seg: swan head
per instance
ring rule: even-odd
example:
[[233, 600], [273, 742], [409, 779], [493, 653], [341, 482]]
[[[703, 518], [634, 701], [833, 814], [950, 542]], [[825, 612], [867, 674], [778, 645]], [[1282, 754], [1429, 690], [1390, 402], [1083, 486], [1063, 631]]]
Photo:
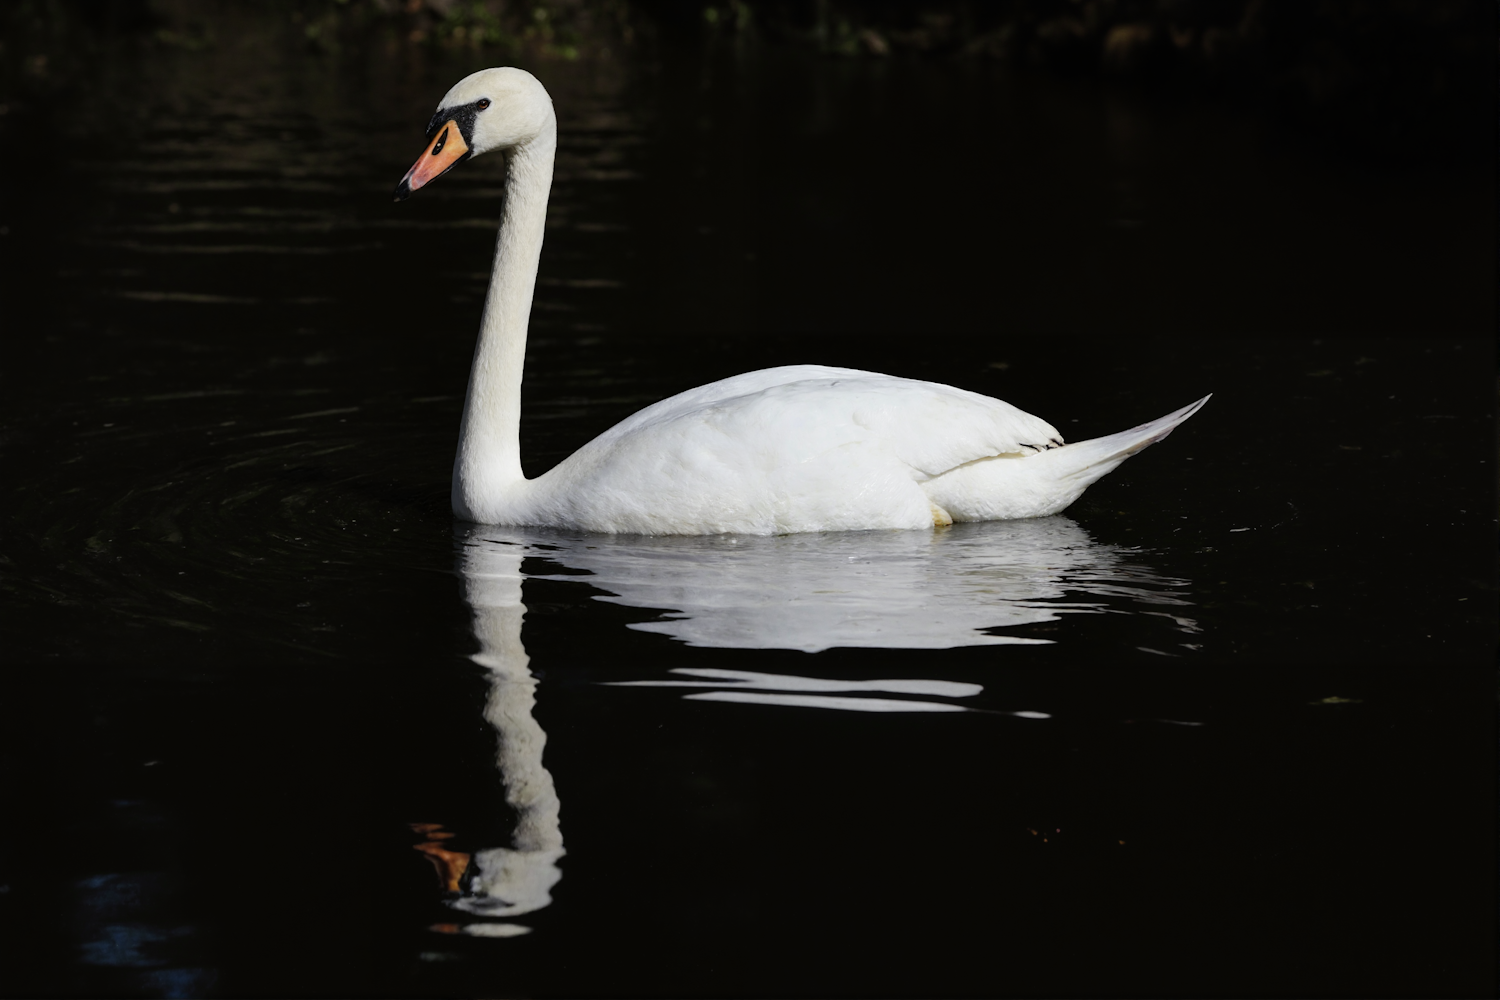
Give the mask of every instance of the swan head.
[[477, 72], [461, 80], [443, 97], [427, 128], [427, 148], [397, 186], [394, 200], [401, 201], [463, 161], [495, 149], [506, 150], [521, 148], [556, 127], [550, 96], [540, 82], [527, 71], [511, 67], [498, 67]]

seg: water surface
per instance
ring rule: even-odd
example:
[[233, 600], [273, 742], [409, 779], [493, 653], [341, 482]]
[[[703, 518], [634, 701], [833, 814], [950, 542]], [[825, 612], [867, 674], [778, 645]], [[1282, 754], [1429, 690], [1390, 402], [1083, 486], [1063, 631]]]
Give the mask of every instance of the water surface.
[[[1398, 172], [1301, 147], [1234, 113], [953, 61], [826, 61], [770, 45], [647, 48], [612, 60], [531, 64], [555, 96], [562, 138], [527, 367], [523, 452], [534, 475], [642, 404], [759, 365], [819, 361], [939, 380], [1009, 399], [1079, 438], [1120, 430], [1214, 391], [1210, 406], [1054, 518], [924, 532], [653, 540], [455, 525], [447, 508], [448, 473], [498, 209], [500, 163], [469, 163], [403, 206], [388, 202], [437, 97], [484, 56], [353, 51], [313, 57], [253, 17], [210, 52], [119, 50], [90, 72], [6, 105], [4, 229], [6, 797], [16, 805], [0, 901], [18, 957], [8, 992], [79, 995], [1425, 993], [1493, 992], [1494, 266], [1492, 173], [1482, 164]], [[51, 128], [67, 142], [56, 162], [18, 154]]]

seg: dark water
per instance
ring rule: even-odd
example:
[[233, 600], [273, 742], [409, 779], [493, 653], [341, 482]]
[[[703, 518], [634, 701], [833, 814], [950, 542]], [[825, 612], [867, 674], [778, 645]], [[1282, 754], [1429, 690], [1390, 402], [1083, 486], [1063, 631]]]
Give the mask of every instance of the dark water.
[[821, 361], [938, 380], [1000, 396], [1052, 420], [1072, 439], [1115, 431], [1216, 393], [1179, 432], [1097, 484], [1063, 517], [936, 533], [656, 540], [478, 529], [452, 522], [447, 479], [498, 207], [500, 164], [469, 163], [406, 205], [388, 201], [438, 96], [486, 59], [361, 49], [313, 56], [253, 18], [201, 53], [119, 46], [83, 73], [6, 105], [3, 166], [4, 424], [4, 985], [7, 995], [1135, 994], [1468, 995], [1494, 992], [1494, 173], [1486, 163], [1394, 171], [1337, 158], [1211, 104], [1155, 99], [959, 62], [823, 60], [769, 46], [665, 46], [603, 60], [530, 64], [554, 94], [563, 133], [528, 360], [522, 449], [533, 476], [632, 410], [680, 389], [767, 364]]

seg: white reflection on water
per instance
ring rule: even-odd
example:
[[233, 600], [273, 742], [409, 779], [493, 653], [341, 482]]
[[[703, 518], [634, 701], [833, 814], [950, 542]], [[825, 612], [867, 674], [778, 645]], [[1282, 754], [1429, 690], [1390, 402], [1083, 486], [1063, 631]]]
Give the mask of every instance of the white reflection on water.
[[[606, 536], [505, 528], [471, 528], [470, 541], [501, 543], [588, 575], [581, 581], [608, 593], [595, 599], [633, 607], [664, 610], [662, 620], [631, 625], [634, 629], [662, 633], [693, 646], [723, 648], [779, 648], [815, 652], [832, 647], [949, 648], [974, 645], [1041, 644], [1052, 640], [997, 634], [992, 631], [1053, 621], [1064, 613], [1104, 612], [1110, 602], [1126, 601], [1146, 606], [1183, 605], [1186, 581], [1163, 576], [1140, 564], [1133, 550], [1095, 543], [1072, 519], [1058, 517], [956, 525], [940, 532], [892, 531], [817, 533], [767, 537], [725, 535], [678, 537]], [[577, 575], [535, 575], [547, 579], [581, 580]], [[1173, 614], [1181, 627], [1192, 630], [1193, 622]]]
[[[481, 650], [471, 658], [490, 671], [491, 688], [483, 714], [498, 736], [497, 761], [506, 801], [517, 815], [511, 846], [475, 852], [465, 873], [463, 894], [447, 902], [454, 908], [487, 917], [515, 916], [539, 910], [551, 904], [551, 888], [562, 878], [557, 863], [564, 853], [559, 817], [560, 805], [553, 780], [541, 761], [547, 737], [533, 716], [537, 686], [520, 635], [525, 608], [521, 601], [521, 552], [496, 546], [465, 547], [462, 562], [466, 598], [473, 612], [473, 628]], [[523, 931], [501, 929], [515, 925], [472, 925], [464, 932], [484, 936], [509, 936]]]
[[[1109, 601], [1182, 606], [1184, 581], [1162, 576], [1132, 561], [1132, 551], [1094, 543], [1071, 519], [1056, 518], [959, 526], [940, 532], [864, 532], [762, 537], [645, 538], [479, 527], [460, 529], [460, 567], [480, 649], [472, 658], [490, 671], [491, 687], [484, 713], [498, 737], [497, 763], [507, 802], [518, 816], [511, 846], [475, 852], [451, 907], [485, 918], [514, 917], [548, 907], [564, 853], [557, 791], [541, 760], [546, 738], [533, 716], [537, 685], [522, 640], [522, 559], [539, 556], [574, 574], [532, 574], [541, 579], [584, 581], [609, 593], [597, 599], [668, 612], [661, 621], [632, 625], [698, 646], [819, 650], [835, 646], [925, 648], [1050, 642], [1040, 639], [991, 634], [990, 630], [1051, 621], [1063, 613], [1105, 612]], [[1048, 719], [1046, 712], [976, 709], [954, 702], [980, 694], [983, 685], [927, 678], [833, 679], [703, 667], [674, 669], [665, 677], [608, 683], [623, 687], [711, 688], [684, 696], [697, 701], [882, 713], [982, 713]], [[527, 927], [508, 923], [472, 923], [449, 932], [496, 938], [525, 934]], [[1148, 612], [1172, 619], [1183, 630], [1195, 627], [1178, 613]]]
[[899, 679], [851, 680], [812, 678], [717, 668], [677, 668], [669, 672], [677, 675], [711, 679], [706, 681], [682, 680], [661, 680], [609, 682], [613, 686], [706, 687], [722, 687], [727, 681], [740, 688], [751, 688], [782, 691], [828, 692], [865, 691], [961, 698], [976, 695], [982, 691], [982, 685], [969, 683], [922, 679]]
[[674, 668], [671, 674], [707, 678], [712, 680], [652, 680], [604, 682], [606, 686], [635, 687], [688, 687], [721, 689], [709, 692], [685, 695], [688, 700], [819, 708], [869, 712], [953, 712], [976, 711], [1034, 719], [1051, 718], [1047, 713], [1028, 711], [997, 712], [992, 710], [977, 710], [949, 703], [864, 697], [841, 697], [802, 692], [877, 692], [959, 698], [974, 696], [982, 692], [983, 686], [978, 684], [928, 679], [892, 679], [858, 680], [830, 679], [713, 668]]

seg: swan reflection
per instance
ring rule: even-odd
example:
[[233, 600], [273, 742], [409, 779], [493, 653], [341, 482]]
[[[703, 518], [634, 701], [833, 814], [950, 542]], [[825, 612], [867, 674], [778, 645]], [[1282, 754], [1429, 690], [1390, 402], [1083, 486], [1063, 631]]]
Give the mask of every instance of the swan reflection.
[[[533, 716], [537, 686], [522, 640], [522, 559], [537, 558], [573, 573], [532, 573], [538, 579], [584, 580], [606, 593], [596, 599], [665, 612], [661, 620], [630, 626], [664, 634], [694, 646], [820, 650], [835, 646], [918, 648], [1047, 643], [1051, 640], [994, 634], [994, 630], [1051, 621], [1063, 613], [1105, 612], [1124, 600], [1134, 611], [1168, 618], [1183, 632], [1197, 629], [1180, 611], [1186, 581], [1162, 576], [1137, 563], [1132, 550], [1094, 543], [1071, 519], [1052, 519], [963, 525], [941, 532], [869, 532], [771, 537], [630, 537], [472, 526], [459, 529], [459, 562], [479, 650], [471, 658], [490, 672], [490, 689], [483, 715], [497, 733], [497, 764], [506, 801], [517, 817], [511, 845], [465, 854], [447, 850], [437, 825], [414, 826], [430, 840], [419, 847], [439, 867], [452, 908], [482, 918], [509, 918], [548, 907], [564, 853], [558, 794], [542, 759], [546, 736]], [[666, 676], [606, 682], [611, 686], [702, 689], [684, 695], [688, 700], [867, 712], [976, 712], [1045, 720], [1047, 712], [983, 709], [962, 703], [984, 691], [981, 684], [926, 678], [838, 679], [697, 667], [669, 670]], [[527, 926], [490, 920], [434, 926], [434, 930], [496, 939], [525, 934]]]
[[[493, 546], [470, 546], [463, 549], [461, 566], [466, 599], [472, 611], [474, 633], [481, 649], [471, 657], [490, 672], [490, 689], [483, 714], [497, 733], [497, 763], [506, 802], [517, 815], [511, 846], [482, 850], [465, 859], [466, 865], [449, 888], [456, 891], [447, 901], [449, 907], [483, 917], [512, 917], [540, 910], [552, 903], [551, 891], [562, 875], [557, 863], [564, 853], [560, 824], [560, 805], [552, 777], [542, 763], [546, 735], [533, 717], [537, 686], [520, 636], [525, 608], [521, 601], [521, 552]], [[507, 937], [527, 932], [527, 927], [506, 923], [479, 923], [464, 925], [440, 925], [434, 929], [486, 937]], [[423, 845], [429, 857], [437, 852]]]
[[[690, 687], [719, 689], [684, 696], [689, 700], [820, 708], [870, 712], [961, 712], [974, 711], [1034, 719], [1051, 718], [1047, 713], [1028, 711], [997, 711], [944, 702], [866, 697], [867, 691], [958, 698], [971, 697], [983, 691], [983, 685], [942, 680], [914, 679], [840, 680], [711, 668], [675, 668], [669, 673], [709, 680], [649, 680], [604, 682], [606, 686], [635, 687]], [[832, 696], [823, 692], [856, 692], [858, 697]]]
[[1194, 632], [1197, 626], [1179, 612], [1164, 613], [1161, 606], [1183, 606], [1186, 581], [1163, 576], [1140, 564], [1134, 550], [1096, 543], [1071, 518], [1058, 517], [958, 525], [940, 532], [890, 531], [817, 533], [779, 536], [603, 536], [534, 529], [472, 528], [470, 540], [496, 548], [511, 546], [575, 572], [568, 575], [530, 574], [545, 579], [579, 580], [578, 570], [588, 574], [584, 582], [608, 593], [595, 598], [627, 606], [665, 611], [661, 620], [630, 625], [635, 629], [664, 634], [692, 646], [723, 648], [778, 648], [815, 652], [832, 647], [947, 648], [976, 645], [1043, 644], [1052, 640], [995, 633], [999, 630], [1054, 621], [1063, 613], [1101, 613], [1124, 601], [1135, 611], [1172, 617], [1180, 630]]

